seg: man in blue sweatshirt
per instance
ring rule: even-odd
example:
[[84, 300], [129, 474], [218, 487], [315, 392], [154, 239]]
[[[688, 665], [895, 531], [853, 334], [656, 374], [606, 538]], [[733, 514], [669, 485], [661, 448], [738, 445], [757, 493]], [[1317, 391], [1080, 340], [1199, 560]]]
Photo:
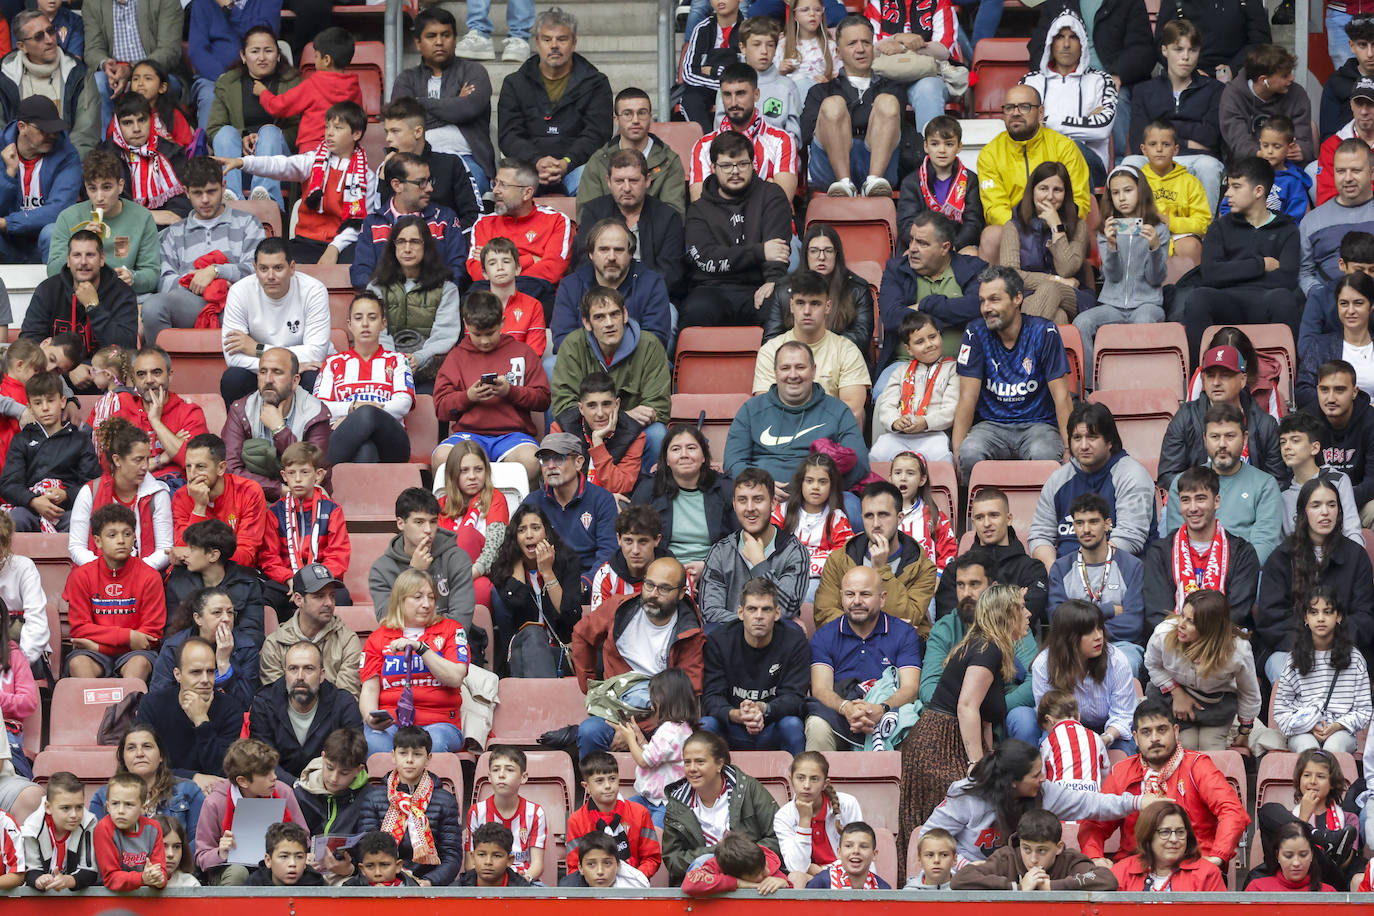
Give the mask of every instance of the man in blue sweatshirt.
[[0, 137], [0, 158], [4, 161], [0, 175], [0, 227], [0, 263], [46, 263], [53, 227], [60, 212], [77, 201], [82, 183], [82, 163], [67, 134], [68, 127], [50, 98], [34, 95], [19, 102], [16, 120], [6, 127]]

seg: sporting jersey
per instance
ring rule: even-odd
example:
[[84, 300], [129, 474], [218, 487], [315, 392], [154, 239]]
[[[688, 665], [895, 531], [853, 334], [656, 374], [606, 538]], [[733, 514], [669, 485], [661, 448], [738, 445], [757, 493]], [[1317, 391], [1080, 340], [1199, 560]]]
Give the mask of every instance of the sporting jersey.
[[317, 378], [314, 394], [322, 401], [340, 403], [356, 402], [384, 408], [392, 399], [407, 398], [399, 415], [393, 414], [401, 422], [413, 403], [414, 385], [409, 364], [401, 353], [379, 349], [369, 358], [365, 358], [352, 349], [330, 356], [325, 362]]
[[[848, 518], [843, 512], [828, 508], [823, 512], [811, 515], [799, 510], [796, 530], [791, 533], [807, 548], [810, 559], [809, 574], [813, 580], [819, 580], [826, 561], [833, 550], [841, 548], [854, 534]], [[770, 520], [781, 529], [784, 524], [788, 504], [784, 503], [776, 506]]]
[[30, 160], [19, 158], [20, 186], [20, 210], [31, 210], [43, 206], [45, 197], [43, 190], [43, 183], [42, 172], [46, 157], [38, 157]]
[[[955, 557], [957, 550], [957, 541], [954, 536], [950, 520], [942, 511], [918, 501], [905, 510], [899, 520], [898, 529], [918, 542], [927, 555], [935, 564], [938, 574], [942, 574], [945, 567]], [[928, 525], [928, 515], [932, 510], [936, 512], [934, 537], [931, 536]]]
[[527, 344], [536, 354], [543, 357], [546, 347], [546, 322], [542, 305], [537, 299], [517, 290], [511, 296], [504, 307], [502, 333]]
[[590, 610], [595, 612], [607, 599], [617, 596], [634, 596], [639, 594], [642, 588], [642, 579], [636, 582], [632, 582], [619, 574], [609, 561], [600, 566], [593, 577], [590, 594]]
[[[362, 656], [360, 677], [363, 683], [374, 677], [380, 678], [379, 709], [395, 710], [407, 683], [405, 660], [410, 659], [410, 681], [415, 709], [415, 725], [422, 726], [440, 723], [460, 724], [461, 694], [459, 688], [445, 686], [432, 675], [423, 655], [389, 652], [388, 645], [407, 634], [400, 628], [383, 627], [373, 632], [366, 642]], [[466, 665], [470, 661], [465, 631], [455, 620], [442, 618], [424, 629], [417, 638], [448, 661]]]
[[1044, 765], [1044, 778], [1051, 781], [1090, 785], [1095, 792], [1100, 785], [1102, 772], [1107, 765], [1106, 752], [1097, 736], [1078, 720], [1066, 719], [1057, 723], [1041, 743], [1041, 754]]
[[1057, 425], [1057, 417], [1048, 382], [1069, 374], [1069, 368], [1063, 344], [1056, 325], [1047, 319], [1023, 315], [1020, 334], [1011, 350], [1005, 347], [997, 333], [989, 330], [984, 320], [972, 321], [966, 326], [956, 363], [957, 375], [984, 380], [976, 410], [976, 419], [1011, 424], [1042, 423]]
[[465, 851], [473, 851], [472, 838], [478, 827], [486, 823], [500, 823], [509, 829], [513, 835], [512, 865], [519, 872], [527, 872], [530, 864], [530, 849], [544, 849], [547, 839], [547, 822], [541, 806], [522, 797], [518, 799], [516, 811], [509, 820], [498, 813], [494, 795], [472, 806], [468, 815]]
[[[791, 136], [783, 130], [768, 125], [755, 108], [750, 122], [740, 131], [752, 141], [754, 152], [753, 158], [755, 171], [759, 178], [766, 181], [778, 173], [796, 173], [798, 169], [797, 151]], [[722, 116], [718, 129], [702, 137], [693, 147], [691, 167], [690, 184], [702, 183], [711, 172], [710, 146], [712, 141], [721, 134], [733, 129], [727, 116]]]
[[0, 875], [23, 874], [26, 870], [23, 842], [18, 824], [5, 812], [0, 810]]

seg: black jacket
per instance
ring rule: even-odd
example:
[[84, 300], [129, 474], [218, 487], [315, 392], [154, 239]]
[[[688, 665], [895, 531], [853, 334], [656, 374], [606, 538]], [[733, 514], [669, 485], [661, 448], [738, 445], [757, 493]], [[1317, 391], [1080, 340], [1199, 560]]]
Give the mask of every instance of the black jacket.
[[[1135, 155], [1143, 141], [1143, 130], [1153, 119], [1165, 118], [1174, 126], [1181, 155], [1192, 155], [1202, 152], [1220, 158], [1222, 143], [1219, 120], [1219, 105], [1224, 85], [1205, 74], [1195, 73], [1192, 81], [1176, 100], [1167, 74], [1158, 76], [1136, 85], [1132, 90], [1131, 117], [1129, 152]], [[1206, 149], [1201, 151], [1187, 147], [1190, 140], [1202, 144]]]
[[289, 715], [287, 679], [283, 677], [258, 691], [252, 702], [249, 725], [250, 737], [259, 739], [279, 751], [278, 778], [290, 785], [296, 780], [309, 762], [321, 754], [323, 744], [330, 733], [339, 728], [362, 730], [363, 724], [357, 701], [351, 694], [339, 689], [327, 680], [321, 681], [315, 714], [303, 743], [298, 740]]
[[[715, 479], [703, 492], [703, 501], [709, 539], [713, 543], [738, 529], [738, 522], [733, 510], [733, 481], [727, 474], [715, 472]], [[675, 503], [666, 495], [655, 493], [655, 478], [643, 475], [631, 495], [631, 504], [647, 504], [657, 512], [662, 522], [662, 532], [661, 543], [666, 546], [672, 543], [673, 516]], [[659, 456], [652, 456], [655, 463]], [[714, 456], [717, 461], [722, 456]]]
[[[854, 321], [846, 328], [836, 333], [854, 343], [872, 370], [871, 347], [874, 330], [874, 305], [872, 291], [867, 281], [850, 271], [846, 277], [855, 308]], [[763, 305], [763, 339], [767, 341], [784, 333], [791, 328], [793, 323], [790, 308], [791, 276], [777, 281], [773, 294]]]
[[[1144, 633], [1149, 634], [1168, 616], [1177, 610], [1175, 581], [1172, 568], [1173, 535], [1155, 540], [1147, 550], [1144, 559], [1144, 575], [1143, 592], [1145, 620]], [[1249, 542], [1237, 535], [1226, 532], [1229, 555], [1229, 567], [1225, 582], [1225, 594], [1230, 604], [1232, 621], [1237, 626], [1249, 626], [1261, 569], [1256, 554]]]
[[[1205, 429], [1204, 417], [1211, 404], [1204, 394], [1182, 404], [1168, 425], [1161, 445], [1157, 481], [1161, 488], [1167, 490], [1176, 476], [1188, 468], [1206, 464], [1208, 460], [1204, 439]], [[1245, 413], [1251, 463], [1274, 476], [1282, 487], [1291, 477], [1280, 455], [1276, 421], [1256, 403], [1248, 391], [1242, 391], [1240, 396], [1242, 408]]]
[[814, 135], [820, 108], [827, 98], [834, 96], [843, 96], [850, 115], [854, 137], [861, 140], [866, 134], [867, 126], [873, 103], [879, 94], [890, 94], [895, 96], [905, 105], [905, 85], [872, 73], [870, 87], [862, 93], [852, 84], [842, 69], [837, 76], [828, 81], [812, 86], [804, 100], [800, 123], [802, 149], [809, 148]]
[[[1088, 26], [1089, 38], [1105, 71], [1120, 78], [1124, 86], [1129, 87], [1148, 79], [1154, 67], [1157, 49], [1150, 30], [1149, 16], [1143, 0], [1104, 0]], [[1028, 42], [1029, 59], [1034, 62], [1042, 61], [1049, 25], [1065, 11], [1073, 11], [1081, 21], [1084, 17], [1078, 0], [1051, 0], [1039, 8], [1039, 18]]]
[[742, 623], [736, 620], [714, 630], [705, 641], [702, 707], [703, 715], [713, 717], [723, 727], [729, 724], [729, 713], [747, 699], [764, 702], [768, 705], [764, 720], [773, 724], [783, 717], [802, 717], [810, 687], [811, 649], [804, 631], [786, 621], [779, 621], [775, 626], [769, 646], [755, 650], [746, 643]]
[[[616, 429], [604, 443], [614, 462], [619, 463], [645, 428], [631, 417], [623, 413], [617, 413]], [[557, 416], [555, 421], [561, 431], [577, 436], [582, 440], [585, 449], [590, 453], [591, 437], [578, 408], [573, 406]]]
[[557, 104], [551, 104], [540, 71], [538, 57], [533, 55], [503, 81], [498, 104], [498, 138], [503, 153], [532, 163], [543, 157], [569, 158], [571, 170], [583, 165], [595, 151], [609, 141], [614, 117], [610, 84], [606, 76], [579, 54], [574, 53], [572, 69], [567, 87]]
[[[260, 648], [265, 641], [263, 608], [266, 604], [261, 578], [255, 572], [229, 560], [224, 560], [225, 577], [218, 587], [228, 592], [235, 608], [235, 632], [246, 637]], [[165, 588], [166, 605], [169, 617], [192, 594], [205, 586], [201, 574], [188, 571], [184, 565], [176, 565], [171, 568]]]
[[[247, 886], [270, 887], [275, 885], [270, 868], [265, 864], [258, 864], [249, 874], [243, 885]], [[325, 887], [326, 883], [322, 875], [313, 868], [305, 868], [296, 884], [291, 886], [300, 887]]]
[[560, 549], [554, 559], [554, 575], [562, 586], [562, 600], [559, 606], [553, 606], [546, 589], [542, 596], [535, 596], [527, 578], [512, 578], [507, 570], [492, 570], [493, 584], [498, 591], [512, 627], [510, 633], [496, 633], [498, 646], [505, 646], [521, 625], [546, 621], [552, 626], [559, 639], [566, 643], [570, 641], [573, 628], [581, 617], [581, 565], [576, 552], [570, 549]]
[[[1201, 286], [1215, 288], [1253, 287], [1259, 289], [1299, 289], [1298, 276], [1301, 259], [1301, 241], [1298, 224], [1285, 214], [1278, 213], [1264, 226], [1255, 228], [1241, 215], [1233, 211], [1219, 217], [1210, 224], [1203, 240], [1203, 256], [1201, 266]], [[1264, 257], [1274, 257], [1279, 263], [1279, 269], [1272, 271], [1265, 271]], [[1301, 307], [1295, 293], [1294, 309]]]
[[362, 807], [357, 803], [372, 788], [365, 778], [356, 788], [350, 787], [334, 795], [312, 791], [304, 785], [302, 780], [297, 780], [293, 786], [294, 794], [305, 818], [307, 829], [312, 836], [328, 833], [335, 835], [351, 835], [358, 832], [357, 825]]
[[[463, 887], [477, 887], [477, 874], [474, 868], [463, 872], [452, 882], [452, 886]], [[513, 869], [508, 868], [506, 874], [506, 887], [527, 887], [531, 886], [530, 880], [519, 874]], [[568, 886], [563, 884], [566, 878], [559, 881], [560, 886]], [[572, 886], [586, 886], [585, 881], [580, 885]], [[574, 872], [579, 878], [581, 873]]]
[[[996, 568], [988, 571], [991, 581], [1026, 588], [1025, 604], [1031, 615], [1032, 633], [1037, 625], [1047, 621], [1048, 585], [1048, 573], [1043, 563], [1027, 554], [1014, 528], [1008, 527], [1008, 545], [982, 545], [975, 536], [975, 545], [991, 551], [996, 561]], [[935, 600], [937, 619], [957, 610], [957, 596], [954, 577], [942, 578], [936, 590]]]
[[[469, 231], [483, 211], [479, 193], [473, 177], [460, 156], [452, 154], [436, 152], [426, 143], [421, 156], [429, 166], [434, 183], [430, 203], [447, 207], [456, 213], [461, 227]], [[377, 186], [383, 211], [389, 207], [392, 193], [389, 181], [381, 180], [380, 175]]]
[[765, 282], [781, 280], [787, 271], [787, 262], [765, 260], [764, 242], [774, 239], [790, 240], [792, 236], [792, 208], [785, 192], [775, 184], [754, 177], [739, 197], [726, 197], [721, 191], [717, 178], [712, 174], [706, 178], [700, 198], [689, 205], [685, 229], [686, 251], [692, 266], [690, 282], [694, 285], [746, 287], [754, 290]]
[[[440, 787], [438, 777], [430, 773], [434, 788], [425, 811], [440, 863], [430, 866], [417, 864], [409, 859], [413, 852], [408, 833], [400, 844], [400, 852], [405, 866], [415, 877], [428, 879], [434, 887], [449, 886], [458, 877], [463, 861], [463, 826], [461, 812], [453, 794]], [[369, 788], [359, 800], [358, 832], [379, 830], [388, 809], [388, 799], [385, 784]]]
[[[636, 260], [662, 276], [671, 298], [678, 299], [686, 294], [686, 264], [682, 254], [685, 248], [683, 218], [673, 207], [650, 195], [645, 197], [638, 223], [638, 244]], [[611, 218], [624, 222], [613, 197], [608, 194], [590, 201], [583, 206], [579, 229], [574, 241], [572, 264], [576, 266], [586, 262], [588, 257], [586, 244], [589, 231], [600, 219]]]
[[209, 709], [208, 721], [195, 727], [179, 704], [179, 687], [148, 692], [139, 705], [138, 720], [154, 726], [167, 750], [168, 763], [175, 775], [189, 779], [197, 773], [223, 777], [223, 760], [228, 747], [240, 737], [246, 708], [230, 695], [217, 690]]
[[[921, 171], [934, 168], [925, 160], [918, 169], [910, 173], [901, 183], [897, 208], [898, 236], [895, 248], [899, 253], [905, 250], [909, 242], [910, 226], [916, 215], [929, 209], [921, 190]], [[951, 249], [956, 252], [967, 246], [978, 247], [985, 222], [976, 173], [969, 169], [962, 220], [959, 225]], [[933, 172], [929, 178], [929, 183], [933, 184], [934, 178]]]
[[[183, 148], [169, 140], [159, 138], [157, 149], [168, 161], [177, 177], [184, 186], [187, 163], [187, 157]], [[134, 186], [128, 163], [128, 153], [111, 140], [103, 140], [95, 148], [113, 152], [119, 157], [124, 175], [125, 187], [122, 197], [132, 201], [132, 190]], [[185, 192], [172, 197], [156, 209], [165, 209], [185, 218], [192, 212], [192, 206]]]
[[75, 495], [82, 485], [101, 476], [100, 461], [89, 434], [66, 422], [51, 438], [36, 423], [29, 424], [19, 431], [12, 440], [0, 476], [0, 496], [11, 505], [25, 507], [37, 496], [29, 487], [47, 478], [57, 478], [68, 495], [63, 509], [70, 512], [75, 500]]
[[1374, 499], [1374, 412], [1369, 395], [1357, 390], [1350, 420], [1343, 429], [1336, 429], [1316, 405], [1306, 410], [1323, 425], [1322, 443], [1323, 451], [1321, 463], [1326, 467], [1343, 472], [1351, 479], [1356, 505], [1361, 506]]
[[962, 296], [952, 298], [933, 293], [918, 300], [919, 277], [911, 267], [904, 253], [895, 254], [885, 266], [879, 293], [880, 316], [884, 331], [884, 340], [877, 365], [881, 367], [890, 362], [898, 346], [898, 329], [910, 306], [919, 304], [919, 310], [932, 316], [944, 328], [959, 328], [980, 317], [979, 277], [989, 264], [975, 256], [952, 253], [950, 265], [956, 282], [963, 292]]
[[1166, 0], [1161, 5], [1156, 24], [1154, 50], [1158, 54], [1160, 32], [1169, 20], [1184, 18], [1192, 22], [1206, 38], [1202, 46], [1198, 65], [1205, 73], [1212, 74], [1217, 64], [1229, 64], [1234, 75], [1243, 68], [1245, 54], [1255, 45], [1272, 43], [1272, 35], [1265, 6], [1262, 0]]
[[19, 336], [38, 343], [58, 333], [75, 332], [87, 342], [88, 355], [110, 344], [137, 349], [138, 311], [136, 297], [131, 287], [118, 278], [110, 267], [103, 267], [96, 284], [98, 301], [96, 308], [88, 311], [73, 301], [75, 283], [69, 268], [64, 266], [58, 273], [42, 281], [34, 290], [25, 313]]
[[[1294, 595], [1293, 536], [1288, 536], [1276, 547], [1264, 564], [1254, 611], [1255, 629], [1252, 637], [1257, 669], [1262, 671], [1265, 658], [1277, 651], [1291, 651], [1303, 614]], [[1340, 598], [1348, 636], [1358, 650], [1368, 655], [1374, 640], [1374, 569], [1365, 550], [1337, 531], [1330, 540], [1326, 565], [1319, 577], [1321, 584], [1333, 588]]]
[[1352, 120], [1352, 113], [1349, 104], [1350, 96], [1356, 83], [1362, 77], [1359, 72], [1357, 59], [1352, 56], [1328, 78], [1324, 86], [1320, 100], [1319, 115], [1319, 143], [1334, 134]]

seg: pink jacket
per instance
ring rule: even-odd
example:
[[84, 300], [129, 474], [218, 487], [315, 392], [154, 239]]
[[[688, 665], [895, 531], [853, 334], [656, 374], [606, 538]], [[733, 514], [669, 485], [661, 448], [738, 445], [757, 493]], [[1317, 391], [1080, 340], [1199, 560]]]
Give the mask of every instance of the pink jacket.
[[17, 728], [20, 722], [34, 712], [38, 708], [39, 698], [38, 691], [28, 662], [17, 642], [12, 642], [10, 646], [9, 670], [0, 676], [0, 718], [7, 724], [12, 723]]

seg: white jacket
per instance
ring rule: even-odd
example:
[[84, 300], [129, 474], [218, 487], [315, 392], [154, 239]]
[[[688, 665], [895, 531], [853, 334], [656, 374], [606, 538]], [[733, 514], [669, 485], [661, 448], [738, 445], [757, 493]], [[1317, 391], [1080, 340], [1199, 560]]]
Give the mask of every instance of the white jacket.
[[[959, 397], [959, 383], [954, 359], [941, 361], [930, 402], [925, 413], [928, 431], [945, 431], [951, 428]], [[875, 421], [879, 434], [890, 433], [894, 422], [901, 416], [901, 385], [910, 363], [900, 363], [892, 373], [875, 403]], [[914, 380], [918, 405], [924, 391], [930, 372], [929, 368], [918, 364]]]
[[[789, 873], [808, 870], [812, 862], [812, 839], [810, 829], [799, 829], [799, 817], [795, 801], [790, 801], [778, 809], [774, 819], [774, 830], [779, 844], [784, 870]], [[858, 802], [852, 795], [836, 792], [839, 803], [839, 819], [844, 825], [864, 819]], [[833, 817], [827, 817], [825, 822], [826, 832], [832, 848], [838, 853], [840, 845], [840, 835]]]
[[1168, 617], [1158, 625], [1147, 643], [1144, 664], [1152, 683], [1162, 689], [1179, 685], [1209, 696], [1235, 691], [1238, 701], [1238, 715], [1242, 722], [1251, 722], [1260, 712], [1261, 696], [1255, 668], [1254, 653], [1249, 641], [1236, 636], [1231, 661], [1226, 668], [1204, 677], [1198, 671], [1193, 662], [1181, 654], [1170, 651], [1166, 643], [1167, 635], [1177, 627], [1179, 617]]
[[18, 643], [26, 658], [31, 662], [35, 662], [49, 651], [50, 631], [46, 614], [46, 599], [40, 576], [33, 561], [21, 555], [12, 554], [0, 567], [0, 596], [13, 617], [18, 615], [22, 607], [23, 623]]
[[[1073, 11], [1066, 11], [1053, 20], [1047, 33], [1039, 69], [1024, 76], [1020, 83], [1037, 89], [1042, 99], [1045, 113], [1044, 124], [1075, 140], [1085, 143], [1109, 169], [1108, 144], [1117, 105], [1117, 90], [1111, 75], [1090, 66], [1090, 46], [1087, 32], [1081, 19]], [[1078, 36], [1082, 47], [1078, 63], [1071, 74], [1061, 75], [1052, 69], [1052, 48], [1055, 36], [1065, 27], [1073, 29]]]
[[[140, 557], [158, 572], [166, 572], [170, 562], [170, 552], [174, 543], [174, 529], [170, 502], [171, 496], [168, 485], [148, 472], [140, 484], [137, 493], [138, 502], [150, 495], [155, 551], [149, 555]], [[93, 509], [92, 485], [87, 484], [78, 490], [70, 517], [68, 552], [75, 567], [97, 560], [97, 554], [90, 549], [90, 522]], [[139, 546], [142, 542], [141, 513], [135, 510], [136, 527], [134, 544], [135, 556], [139, 556]]]
[[[322, 281], [298, 271], [293, 276], [287, 293], [279, 301], [269, 298], [255, 275], [238, 280], [230, 287], [222, 317], [222, 331], [241, 331], [269, 347], [284, 347], [295, 353], [300, 363], [322, 364], [333, 349], [331, 343], [331, 319], [328, 301], [328, 290]], [[231, 367], [257, 371], [259, 360], [256, 355], [226, 353], [226, 362]]]

